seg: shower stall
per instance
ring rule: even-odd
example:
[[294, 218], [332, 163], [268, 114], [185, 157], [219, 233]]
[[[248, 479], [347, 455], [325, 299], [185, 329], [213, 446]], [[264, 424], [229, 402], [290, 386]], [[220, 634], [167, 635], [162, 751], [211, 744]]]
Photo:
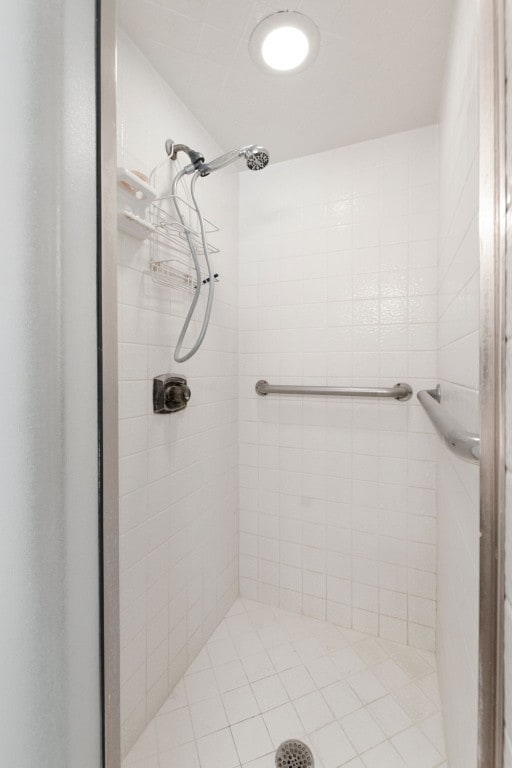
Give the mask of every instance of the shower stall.
[[[492, 366], [482, 345], [500, 337], [491, 263], [484, 260], [486, 230], [481, 219], [485, 199], [497, 201], [481, 140], [494, 112], [484, 96], [494, 75], [482, 66], [478, 40], [496, 40], [485, 25], [496, 20], [475, 2], [375, 4], [375, 41], [368, 25], [369, 4], [302, 1], [290, 17], [301, 35], [311, 34], [312, 63], [291, 75], [257, 72], [253, 33], [278, 10], [262, 2], [191, 4], [120, 1], [117, 40], [117, 257], [119, 428], [119, 514], [120, 740], [123, 768], [268, 768], [282, 766], [333, 768], [480, 768], [499, 765], [500, 671], [495, 659], [500, 649], [500, 524], [501, 464], [489, 474], [490, 445], [499, 443], [502, 427], [499, 353]], [[333, 69], [346, 99], [346, 127], [328, 89]], [[357, 99], [340, 69], [345, 49]], [[371, 81], [380, 66], [384, 70], [385, 95]], [[384, 40], [382, 57], [366, 58], [377, 39]], [[400, 71], [414, 65], [410, 79], [400, 82]], [[249, 139], [264, 142], [233, 150]], [[382, 117], [386, 99], [393, 107]]]

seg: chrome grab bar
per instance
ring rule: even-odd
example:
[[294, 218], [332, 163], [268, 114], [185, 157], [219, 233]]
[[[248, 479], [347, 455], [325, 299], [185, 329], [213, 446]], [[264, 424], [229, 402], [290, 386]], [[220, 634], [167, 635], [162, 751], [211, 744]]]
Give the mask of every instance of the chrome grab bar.
[[449, 449], [463, 460], [473, 463], [478, 464], [480, 456], [480, 439], [478, 435], [466, 431], [444, 408], [441, 404], [441, 388], [439, 384], [435, 389], [418, 391], [417, 396], [419, 401], [427, 413], [437, 432]]
[[298, 385], [273, 385], [264, 380], [260, 380], [255, 384], [255, 389], [258, 395], [277, 394], [299, 394], [329, 396], [349, 397], [392, 398], [402, 401], [407, 401], [412, 397], [413, 391], [409, 384], [403, 383], [399, 383], [391, 387], [377, 387], [373, 388], [361, 387], [333, 387]]

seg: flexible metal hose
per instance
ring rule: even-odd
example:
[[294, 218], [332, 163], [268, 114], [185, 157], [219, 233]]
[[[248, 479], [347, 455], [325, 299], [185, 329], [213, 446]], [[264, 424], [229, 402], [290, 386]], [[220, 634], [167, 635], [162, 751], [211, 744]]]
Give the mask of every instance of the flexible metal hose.
[[191, 321], [198, 303], [202, 286], [202, 279], [199, 261], [193, 239], [188, 230], [181, 212], [176, 194], [178, 183], [185, 174], [185, 170], [181, 170], [176, 176], [172, 185], [172, 192], [177, 214], [185, 229], [186, 236], [196, 272], [196, 287], [192, 301], [179, 336], [174, 354], [174, 360], [179, 363], [185, 362], [195, 354], [203, 342], [209, 323], [213, 303], [214, 291], [214, 277], [210, 263], [204, 222], [195, 193], [195, 186], [200, 172], [194, 172], [191, 180], [190, 191], [194, 208], [198, 217], [205, 260], [208, 273], [208, 297], [202, 324], [198, 337], [189, 352], [182, 355], [181, 350]]

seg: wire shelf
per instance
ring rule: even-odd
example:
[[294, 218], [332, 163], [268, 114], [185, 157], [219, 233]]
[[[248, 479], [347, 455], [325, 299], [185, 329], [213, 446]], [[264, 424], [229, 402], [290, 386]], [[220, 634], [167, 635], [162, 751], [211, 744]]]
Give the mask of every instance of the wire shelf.
[[[195, 208], [182, 198], [174, 194], [153, 200], [150, 210], [150, 222], [152, 229], [150, 240], [150, 272], [154, 282], [179, 289], [191, 291], [195, 290], [197, 285], [197, 276], [190, 251], [190, 243], [195, 250], [200, 261], [205, 262], [205, 256], [199, 221]], [[220, 231], [218, 227], [203, 217], [206, 235]], [[218, 253], [219, 249], [207, 241], [208, 256]], [[201, 270], [201, 281], [204, 285], [209, 281], [208, 272]], [[185, 224], [180, 220], [177, 211], [177, 205], [179, 205]]]

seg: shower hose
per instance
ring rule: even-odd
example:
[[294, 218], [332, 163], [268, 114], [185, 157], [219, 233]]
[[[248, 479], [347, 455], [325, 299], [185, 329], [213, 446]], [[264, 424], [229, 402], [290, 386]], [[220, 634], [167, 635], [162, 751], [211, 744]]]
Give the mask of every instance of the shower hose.
[[192, 301], [179, 336], [174, 354], [174, 360], [179, 363], [189, 360], [197, 351], [203, 342], [209, 323], [213, 303], [214, 291], [214, 277], [209, 258], [204, 221], [196, 197], [195, 188], [199, 172], [195, 172], [192, 177], [190, 187], [190, 192], [193, 205], [198, 218], [205, 261], [207, 268], [208, 297], [201, 328], [197, 338], [191, 349], [186, 353], [182, 355], [182, 348], [185, 338], [198, 303], [203, 282], [197, 251], [179, 206], [177, 194], [177, 187], [179, 182], [187, 172], [182, 169], [173, 180], [172, 192], [177, 214], [180, 221], [184, 228], [196, 274], [196, 286]]

